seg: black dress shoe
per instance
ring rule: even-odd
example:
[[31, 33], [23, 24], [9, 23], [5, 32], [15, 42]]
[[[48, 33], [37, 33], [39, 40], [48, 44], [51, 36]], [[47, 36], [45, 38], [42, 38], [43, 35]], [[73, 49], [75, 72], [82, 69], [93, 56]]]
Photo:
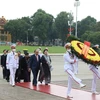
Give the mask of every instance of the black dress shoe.
[[15, 87], [15, 85], [12, 85], [12, 87]]
[[9, 80], [6, 81], [9, 82]]

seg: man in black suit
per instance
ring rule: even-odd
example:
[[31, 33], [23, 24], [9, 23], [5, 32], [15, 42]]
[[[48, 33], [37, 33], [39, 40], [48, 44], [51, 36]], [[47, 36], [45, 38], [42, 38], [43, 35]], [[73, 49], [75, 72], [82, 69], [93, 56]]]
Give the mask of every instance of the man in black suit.
[[21, 60], [21, 74], [24, 74], [20, 76], [24, 77], [23, 78], [25, 83], [26, 82], [30, 82], [30, 71], [28, 69], [29, 58], [30, 59], [29, 53], [25, 53], [25, 55]]
[[39, 50], [37, 50], [39, 49], [35, 50], [33, 55], [30, 57], [29, 64], [29, 71], [31, 68], [33, 75], [33, 85], [36, 86], [37, 84], [37, 76], [40, 68], [40, 64], [41, 60], [40, 62]]
[[6, 63], [7, 53], [6, 55], [6, 50], [3, 50], [3, 55], [1, 57], [1, 66], [3, 70], [3, 79], [6, 79], [7, 77], [7, 72]]

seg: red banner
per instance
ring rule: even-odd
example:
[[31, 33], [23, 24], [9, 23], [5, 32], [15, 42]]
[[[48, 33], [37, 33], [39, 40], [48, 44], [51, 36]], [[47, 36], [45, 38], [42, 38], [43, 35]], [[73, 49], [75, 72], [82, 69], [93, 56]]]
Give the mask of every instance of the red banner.
[[80, 53], [84, 55], [84, 57], [87, 57], [88, 52], [90, 48], [91, 43], [87, 41], [84, 41], [84, 45], [82, 49], [82, 53]]

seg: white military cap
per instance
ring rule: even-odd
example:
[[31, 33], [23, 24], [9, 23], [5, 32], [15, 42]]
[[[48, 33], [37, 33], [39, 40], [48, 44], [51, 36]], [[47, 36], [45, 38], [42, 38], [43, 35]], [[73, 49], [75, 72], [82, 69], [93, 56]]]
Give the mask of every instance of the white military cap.
[[99, 45], [97, 44], [95, 45], [93, 46], [95, 47], [99, 47]]
[[66, 48], [71, 47], [71, 43], [69, 42], [67, 43], [66, 43], [64, 47]]
[[15, 49], [16, 48], [16, 44], [12, 44], [11, 47], [11, 49]]

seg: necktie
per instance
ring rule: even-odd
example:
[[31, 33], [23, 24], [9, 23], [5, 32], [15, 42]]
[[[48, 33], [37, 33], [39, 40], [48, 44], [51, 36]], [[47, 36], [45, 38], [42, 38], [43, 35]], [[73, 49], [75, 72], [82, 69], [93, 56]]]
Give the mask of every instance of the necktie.
[[38, 62], [38, 55], [36, 55], [37, 60]]
[[14, 56], [14, 51], [13, 54]]

